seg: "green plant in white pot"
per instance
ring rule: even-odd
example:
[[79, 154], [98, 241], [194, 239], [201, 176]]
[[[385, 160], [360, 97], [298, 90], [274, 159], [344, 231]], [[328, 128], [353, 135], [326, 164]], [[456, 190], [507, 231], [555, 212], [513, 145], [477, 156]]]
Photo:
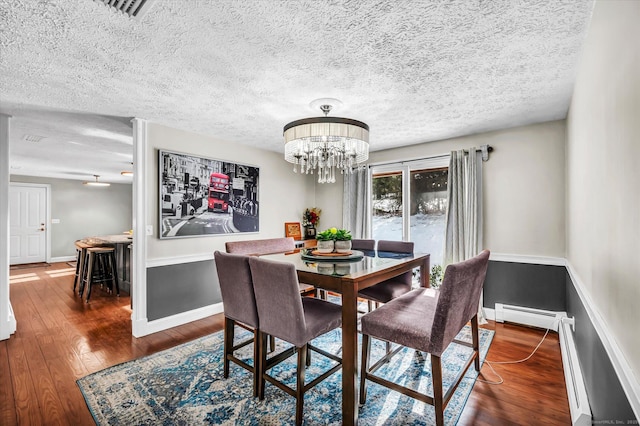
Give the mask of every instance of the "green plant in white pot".
[[335, 238], [335, 251], [339, 253], [343, 253], [350, 252], [352, 244], [351, 243], [352, 237], [349, 231], [344, 229], [340, 229], [336, 231]]
[[337, 228], [331, 228], [317, 234], [316, 237], [317, 242], [317, 246], [316, 250], [320, 253], [330, 253], [334, 251], [334, 237], [337, 232]]

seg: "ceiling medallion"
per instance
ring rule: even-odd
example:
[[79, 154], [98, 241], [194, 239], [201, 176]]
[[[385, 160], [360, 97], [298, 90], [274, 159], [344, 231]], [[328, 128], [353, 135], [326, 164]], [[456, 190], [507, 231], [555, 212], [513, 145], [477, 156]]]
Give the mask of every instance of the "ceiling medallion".
[[317, 170], [318, 178], [318, 183], [335, 183], [336, 168], [343, 174], [352, 173], [354, 167], [368, 159], [369, 151], [369, 126], [363, 122], [347, 118], [327, 117], [334, 106], [327, 102], [320, 105], [320, 110], [324, 113], [324, 117], [308, 118], [294, 121], [284, 126], [285, 160], [294, 164], [293, 172], [297, 173], [299, 168], [301, 174], [310, 174]]

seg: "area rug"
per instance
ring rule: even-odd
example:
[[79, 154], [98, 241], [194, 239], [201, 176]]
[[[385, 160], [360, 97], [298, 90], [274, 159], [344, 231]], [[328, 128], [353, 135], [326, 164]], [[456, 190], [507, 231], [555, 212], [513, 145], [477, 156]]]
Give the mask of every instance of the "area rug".
[[[223, 333], [219, 332], [179, 346], [136, 360], [111, 367], [82, 378], [77, 381], [97, 425], [192, 425], [209, 424], [238, 425], [278, 425], [295, 423], [295, 400], [271, 384], [266, 384], [264, 401], [252, 397], [252, 378], [249, 372], [231, 363], [230, 377], [224, 380], [222, 360]], [[368, 381], [367, 402], [359, 411], [359, 425], [399, 424], [406, 425], [424, 425], [435, 424], [434, 408]], [[307, 392], [305, 396], [304, 420], [307, 425], [338, 425], [342, 424], [341, 407], [341, 372], [338, 372]], [[376, 373], [382, 376], [432, 394], [429, 356], [405, 348]], [[471, 368], [452, 397], [445, 412], [445, 423], [452, 426], [457, 422], [477, 377], [475, 370]], [[470, 352], [469, 348], [454, 344], [443, 354], [442, 361], [445, 387], [452, 382]], [[295, 387], [295, 355], [284, 363], [269, 370], [271, 374]], [[313, 341], [314, 345], [334, 353], [340, 353], [341, 333], [339, 328]], [[306, 375], [307, 384], [335, 362], [313, 351], [311, 364]], [[481, 359], [485, 358], [493, 337], [494, 331], [480, 329], [480, 343]], [[374, 340], [372, 346], [373, 360], [377, 360], [385, 351], [385, 343]], [[252, 352], [252, 344], [238, 352], [250, 363]], [[470, 329], [466, 326], [457, 338], [471, 341]], [[247, 331], [237, 328], [238, 340], [248, 335]], [[278, 341], [278, 350], [284, 350], [287, 344]]]

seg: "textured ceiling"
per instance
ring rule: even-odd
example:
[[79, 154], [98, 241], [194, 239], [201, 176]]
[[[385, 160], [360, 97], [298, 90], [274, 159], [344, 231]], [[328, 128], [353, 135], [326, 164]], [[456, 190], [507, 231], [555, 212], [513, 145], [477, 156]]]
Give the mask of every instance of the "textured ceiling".
[[[132, 159], [130, 117], [138, 117], [169, 126], [210, 135], [223, 140], [283, 152], [282, 128], [288, 121], [321, 114], [308, 105], [313, 99], [328, 97], [340, 99], [344, 106], [333, 115], [358, 119], [370, 125], [372, 151], [566, 117], [581, 49], [594, 3], [588, 0], [416, 1], [330, 0], [244, 1], [156, 0], [143, 18], [131, 18], [91, 0], [0, 0], [0, 111], [13, 115], [11, 144], [13, 173], [85, 179], [95, 172], [114, 182]], [[87, 152], [99, 160], [80, 170], [76, 167]], [[23, 140], [25, 133], [46, 137], [38, 143]]]

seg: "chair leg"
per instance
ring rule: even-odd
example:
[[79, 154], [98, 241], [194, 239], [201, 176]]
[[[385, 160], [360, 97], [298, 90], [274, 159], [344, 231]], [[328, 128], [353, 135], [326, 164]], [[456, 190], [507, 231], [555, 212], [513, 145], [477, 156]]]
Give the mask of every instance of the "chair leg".
[[116, 296], [119, 296], [119, 284], [118, 280], [119, 280], [117, 269], [117, 265], [116, 261], [115, 250], [109, 254], [109, 262], [111, 265], [112, 277], [116, 294]]
[[370, 336], [363, 333], [362, 342], [362, 358], [361, 363], [360, 386], [360, 391], [359, 404], [364, 405], [366, 398], [366, 374], [369, 368], [369, 355], [371, 344]]
[[372, 312], [373, 310], [373, 302], [369, 300], [367, 301], [368, 307], [368, 312]]
[[96, 260], [94, 253], [88, 253], [88, 262], [86, 278], [86, 288], [87, 292], [86, 299], [86, 303], [89, 303], [89, 299], [91, 294], [93, 277]]
[[87, 278], [86, 279], [89, 266], [89, 252], [85, 249], [82, 258], [82, 263], [80, 273], [80, 281], [78, 293], [82, 298], [84, 292]]
[[271, 352], [275, 351], [276, 347], [275, 337], [273, 336], [269, 336], [269, 338], [270, 352]]
[[440, 357], [431, 354], [432, 382], [434, 397], [433, 399], [437, 426], [444, 426], [444, 416], [443, 391], [441, 361]]
[[223, 354], [224, 352], [223, 363], [223, 377], [226, 379], [229, 375], [229, 364], [230, 362], [228, 356], [233, 353], [234, 329], [235, 321], [226, 317], [224, 319], [224, 347]]
[[259, 361], [256, 366], [257, 366], [258, 370], [257, 374], [258, 378], [258, 397], [260, 400], [264, 400], [265, 383], [264, 374], [266, 373], [267, 357], [267, 335], [261, 331], [257, 330], [256, 331], [258, 334], [259, 356]]
[[480, 370], [480, 365], [479, 342], [479, 338], [478, 321], [477, 314], [471, 319], [472, 339], [473, 349], [476, 356], [474, 362], [476, 371], [479, 372]]
[[304, 387], [306, 364], [308, 348], [308, 343], [303, 346], [298, 348], [297, 374], [296, 395], [296, 425], [302, 425], [303, 416], [304, 398]]
[[75, 294], [77, 286], [80, 280], [79, 274], [80, 270], [81, 260], [81, 250], [77, 250], [76, 263], [75, 275], [74, 280], [73, 291]]
[[253, 397], [258, 397], [259, 382], [261, 377], [262, 371], [262, 354], [261, 347], [259, 339], [259, 330], [254, 329], [253, 334], [253, 345], [254, 349], [253, 356], [254, 365], [253, 376]]

